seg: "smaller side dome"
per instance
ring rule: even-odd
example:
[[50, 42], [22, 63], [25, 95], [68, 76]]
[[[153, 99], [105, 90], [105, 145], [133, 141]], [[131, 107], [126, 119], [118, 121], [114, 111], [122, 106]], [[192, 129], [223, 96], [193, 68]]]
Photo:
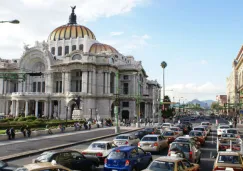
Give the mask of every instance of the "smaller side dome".
[[106, 52], [115, 53], [119, 53], [116, 49], [109, 45], [104, 44], [100, 43], [94, 43], [90, 48], [89, 52], [91, 53], [98, 54], [96, 53]]

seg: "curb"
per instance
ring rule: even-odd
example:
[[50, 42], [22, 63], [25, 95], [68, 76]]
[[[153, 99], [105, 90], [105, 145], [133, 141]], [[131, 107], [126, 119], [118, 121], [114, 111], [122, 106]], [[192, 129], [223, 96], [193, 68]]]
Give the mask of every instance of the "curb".
[[6, 161], [14, 160], [20, 158], [37, 154], [47, 151], [60, 149], [77, 145], [98, 140], [111, 137], [122, 134], [133, 132], [143, 129], [145, 128], [139, 128], [137, 129], [131, 130], [122, 132], [118, 134], [111, 134], [103, 136], [93, 138], [81, 141], [80, 141], [73, 143], [69, 143], [56, 146], [49, 147], [47, 148], [43, 148], [38, 150], [34, 150], [21, 153], [19, 153], [2, 157], [0, 157], [0, 160], [7, 162]]

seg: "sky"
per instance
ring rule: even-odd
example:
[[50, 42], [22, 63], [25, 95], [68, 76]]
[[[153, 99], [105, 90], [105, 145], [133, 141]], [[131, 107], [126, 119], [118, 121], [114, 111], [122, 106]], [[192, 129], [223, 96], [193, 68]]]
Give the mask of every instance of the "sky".
[[35, 40], [41, 41], [46, 40], [51, 32], [56, 28], [67, 23], [71, 10], [70, 6], [77, 6], [75, 10], [79, 24], [84, 25], [94, 32], [98, 41], [112, 46], [125, 55], [130, 55], [134, 56], [136, 60], [141, 61], [144, 68], [149, 76], [148, 79], [156, 80], [163, 86], [163, 73], [160, 63], [166, 60], [167, 66], [165, 69], [165, 94], [178, 101], [180, 97], [187, 102], [193, 99], [206, 100], [215, 100], [217, 95], [226, 93], [226, 78], [230, 75], [232, 63], [241, 48], [243, 41], [243, 33], [242, 35], [243, 22], [242, 18], [243, 14], [243, 1], [239, 0], [230, 1], [210, 0], [197, 1], [193, 0], [47, 0], [0, 0], [0, 20], [9, 20], [16, 19], [20, 20], [20, 25], [8, 24], [0, 24], [0, 58], [9, 59], [13, 58], [16, 59], [21, 57], [24, 44], [34, 45]]

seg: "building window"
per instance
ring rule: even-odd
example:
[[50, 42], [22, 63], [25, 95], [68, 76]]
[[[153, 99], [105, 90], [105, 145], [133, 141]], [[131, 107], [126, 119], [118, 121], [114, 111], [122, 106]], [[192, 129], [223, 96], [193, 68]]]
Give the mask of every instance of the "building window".
[[128, 75], [124, 75], [123, 78], [124, 80], [128, 80], [129, 78], [129, 76]]
[[124, 107], [129, 107], [129, 102], [123, 102], [122, 105]]
[[52, 47], [51, 50], [51, 52], [54, 56], [55, 54], [55, 47]]
[[59, 91], [61, 94], [62, 90], [62, 81], [60, 81], [60, 87]]
[[79, 50], [83, 51], [83, 44], [80, 44], [79, 46]]
[[14, 88], [13, 92], [18, 92], [18, 83], [14, 83]]
[[65, 46], [65, 55], [68, 54], [69, 54], [69, 46]]
[[58, 91], [58, 83], [60, 82], [56, 81], [56, 94]]
[[77, 79], [76, 81], [76, 92], [78, 92], [78, 83], [79, 83]]
[[58, 56], [61, 56], [62, 54], [62, 47], [60, 45], [58, 48]]
[[37, 87], [37, 92], [41, 92], [41, 82], [38, 82]]
[[45, 92], [45, 82], [42, 82], [42, 92]]
[[82, 80], [79, 80], [79, 84], [81, 84], [79, 86], [80, 90], [78, 91], [82, 92]]
[[33, 92], [36, 92], [36, 82], [33, 82]]
[[128, 83], [124, 83], [123, 86], [123, 94], [128, 94]]
[[72, 51], [75, 51], [76, 49], [76, 45], [72, 45]]
[[105, 77], [106, 73], [104, 71], [103, 76], [103, 94], [105, 94], [105, 86], [106, 88], [105, 81]]

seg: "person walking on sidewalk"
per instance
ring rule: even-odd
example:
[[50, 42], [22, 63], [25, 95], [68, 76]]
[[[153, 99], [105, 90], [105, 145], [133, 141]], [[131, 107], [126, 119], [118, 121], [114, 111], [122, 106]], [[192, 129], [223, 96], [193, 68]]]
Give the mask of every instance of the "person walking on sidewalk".
[[237, 125], [237, 117], [235, 117], [234, 119], [235, 129]]
[[31, 135], [31, 130], [29, 126], [27, 124], [26, 130], [27, 132], [27, 136], [30, 137]]
[[15, 139], [15, 131], [13, 127], [10, 129], [11, 138], [14, 139]]
[[7, 135], [9, 140], [11, 140], [11, 138], [10, 129], [8, 127], [6, 130], [6, 135]]
[[20, 129], [20, 130], [22, 133], [25, 138], [26, 136], [26, 132], [24, 124]]

